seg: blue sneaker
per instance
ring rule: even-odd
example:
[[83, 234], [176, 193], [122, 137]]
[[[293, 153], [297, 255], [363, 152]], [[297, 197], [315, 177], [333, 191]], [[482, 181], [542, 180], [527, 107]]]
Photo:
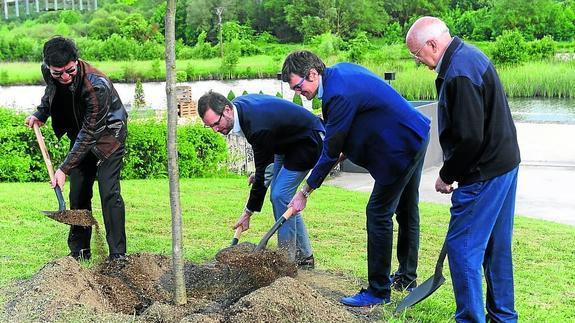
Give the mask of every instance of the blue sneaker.
[[375, 295], [369, 291], [365, 289], [361, 289], [361, 291], [355, 295], [343, 298], [339, 301], [345, 305], [356, 307], [362, 307], [379, 305], [383, 305], [391, 303], [390, 297], [379, 297]]

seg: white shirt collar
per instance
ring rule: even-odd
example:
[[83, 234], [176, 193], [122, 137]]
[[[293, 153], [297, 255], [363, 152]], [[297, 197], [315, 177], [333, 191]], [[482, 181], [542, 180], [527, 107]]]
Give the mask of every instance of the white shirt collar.
[[232, 134], [238, 136], [245, 137], [240, 125], [239, 120], [238, 114], [236, 106], [232, 104], [233, 111], [234, 115], [234, 125], [232, 130]]

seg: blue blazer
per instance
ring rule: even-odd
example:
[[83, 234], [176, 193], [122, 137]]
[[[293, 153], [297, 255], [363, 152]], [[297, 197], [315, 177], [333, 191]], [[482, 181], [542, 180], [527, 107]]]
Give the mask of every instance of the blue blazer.
[[334, 165], [342, 151], [350, 161], [367, 169], [375, 180], [382, 185], [392, 184], [407, 169], [415, 156], [429, 136], [430, 120], [414, 108], [398, 93], [382, 79], [365, 68], [351, 63], [339, 63], [324, 70], [322, 77], [322, 111], [326, 129], [325, 139], [322, 154], [306, 183], [313, 189], [319, 187]]
[[260, 211], [264, 201], [267, 189], [264, 184], [264, 175], [266, 166], [274, 161], [274, 154], [284, 155], [284, 167], [289, 170], [298, 171], [306, 171], [312, 169], [320, 156], [323, 144], [321, 135], [326, 131], [319, 117], [302, 107], [284, 99], [273, 96], [258, 94], [249, 94], [234, 98], [233, 103], [237, 110], [239, 122], [241, 129], [254, 152], [254, 160], [256, 169], [255, 176], [255, 181], [251, 189], [247, 207], [253, 211]]

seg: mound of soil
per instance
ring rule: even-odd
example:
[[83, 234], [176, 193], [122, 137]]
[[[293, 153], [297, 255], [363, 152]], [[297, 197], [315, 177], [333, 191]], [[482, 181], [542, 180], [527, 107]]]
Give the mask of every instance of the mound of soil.
[[0, 291], [0, 321], [68, 321], [72, 320], [91, 321], [193, 322], [349, 322], [373, 318], [364, 311], [352, 310], [337, 303], [338, 298], [357, 289], [357, 285], [331, 274], [311, 271], [298, 273], [294, 265], [282, 254], [268, 250], [253, 252], [254, 245], [245, 243], [221, 250], [213, 262], [201, 265], [185, 263], [185, 278], [188, 301], [186, 305], [178, 306], [172, 304], [173, 285], [170, 258], [153, 254], [133, 254], [123, 260], [107, 261], [89, 269], [83, 267], [71, 257], [62, 258], [48, 264], [29, 280], [16, 283]]
[[347, 322], [353, 322], [359, 320], [342, 306], [326, 298], [306, 285], [289, 277], [285, 277], [277, 280], [272, 284], [266, 287], [261, 288], [242, 298], [227, 310], [227, 319], [231, 322]]

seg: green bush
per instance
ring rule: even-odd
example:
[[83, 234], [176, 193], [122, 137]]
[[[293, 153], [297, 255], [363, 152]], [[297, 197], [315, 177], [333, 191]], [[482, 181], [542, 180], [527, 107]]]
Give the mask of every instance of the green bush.
[[527, 57], [527, 44], [519, 31], [515, 30], [511, 31], [504, 31], [502, 35], [497, 37], [494, 48], [492, 52], [492, 58], [495, 64], [502, 65], [517, 65], [526, 61]]
[[303, 106], [303, 102], [301, 97], [302, 96], [298, 94], [294, 94], [294, 96], [292, 100], [292, 102], [298, 105]]
[[554, 56], [557, 47], [555, 42], [551, 36], [546, 36], [541, 39], [532, 41], [528, 43], [528, 53], [529, 57], [533, 60], [541, 60], [551, 58]]
[[[23, 124], [26, 115], [4, 108], [0, 108], [0, 156], [0, 182], [48, 181], [47, 171], [33, 131], [27, 128]], [[129, 122], [122, 179], [167, 178], [167, 171], [166, 124], [147, 120]], [[178, 148], [180, 176], [183, 178], [199, 176], [209, 176], [225, 171], [225, 161], [227, 157], [227, 146], [224, 137], [198, 124], [178, 126]], [[59, 142], [56, 138], [49, 122], [41, 128], [53, 164], [56, 169], [67, 155], [70, 143], [65, 135]]]
[[[129, 126], [129, 133], [126, 148], [125, 166], [123, 172], [123, 178], [130, 179], [157, 178], [167, 178], [167, 157], [166, 138], [167, 128], [166, 124], [147, 121], [145, 122], [132, 122]], [[178, 145], [179, 169], [181, 178], [212, 175], [223, 170], [225, 161], [227, 157], [227, 146], [223, 137], [209, 129], [197, 124], [178, 127]]]
[[356, 62], [357, 63], [361, 62], [365, 54], [370, 46], [370, 42], [365, 32], [359, 32], [357, 36], [354, 39], [350, 40], [350, 46], [348, 55], [348, 59], [352, 62]]
[[[0, 156], [4, 156], [0, 160], [0, 182], [7, 182], [34, 181], [48, 181], [48, 174], [33, 131], [23, 125], [26, 115], [22, 113], [17, 113], [8, 109], [0, 108]], [[59, 143], [51, 129], [50, 123], [47, 124], [41, 128], [48, 152], [51, 157], [52, 163], [56, 168], [63, 161], [67, 153], [69, 146], [69, 141], [65, 136]]]

